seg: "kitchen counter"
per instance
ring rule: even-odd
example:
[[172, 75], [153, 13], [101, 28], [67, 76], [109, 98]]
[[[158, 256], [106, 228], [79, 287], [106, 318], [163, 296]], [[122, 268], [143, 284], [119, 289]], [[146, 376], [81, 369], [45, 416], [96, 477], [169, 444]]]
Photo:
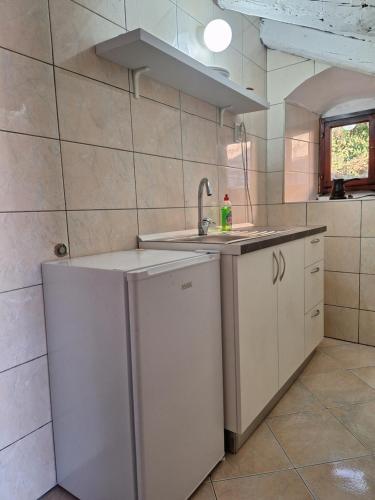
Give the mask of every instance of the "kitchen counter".
[[[203, 249], [220, 251], [220, 253], [230, 255], [240, 255], [296, 240], [317, 234], [322, 233], [326, 231], [326, 226], [274, 227], [254, 226], [243, 224], [232, 227], [234, 228], [230, 233], [210, 232], [208, 237], [198, 237], [196, 229], [168, 233], [141, 235], [139, 237], [139, 244], [140, 248], [166, 248], [176, 250], [194, 250]], [[225, 241], [219, 242], [220, 235], [231, 235], [235, 238], [243, 237], [234, 241]]]

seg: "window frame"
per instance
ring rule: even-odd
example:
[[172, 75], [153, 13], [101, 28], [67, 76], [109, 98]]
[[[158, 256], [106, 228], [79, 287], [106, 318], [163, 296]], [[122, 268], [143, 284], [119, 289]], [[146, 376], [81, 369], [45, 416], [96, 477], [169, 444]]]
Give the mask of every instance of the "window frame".
[[369, 121], [369, 164], [368, 177], [354, 181], [349, 181], [345, 186], [346, 191], [355, 190], [366, 190], [375, 189], [375, 109], [365, 111], [345, 114], [320, 119], [320, 157], [319, 180], [319, 190], [322, 195], [331, 191], [332, 186], [331, 175], [331, 128], [352, 124], [361, 123], [365, 121]]

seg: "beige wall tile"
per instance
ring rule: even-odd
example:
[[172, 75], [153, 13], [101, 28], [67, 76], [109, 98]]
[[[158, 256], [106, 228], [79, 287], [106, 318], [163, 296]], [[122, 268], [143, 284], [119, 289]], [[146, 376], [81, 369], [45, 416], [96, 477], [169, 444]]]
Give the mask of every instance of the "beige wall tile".
[[325, 274], [325, 303], [329, 305], [334, 305], [354, 308], [358, 308], [359, 304], [359, 275], [357, 274], [326, 271]]
[[329, 271], [337, 271], [353, 273], [359, 273], [360, 251], [360, 238], [333, 237], [325, 237], [325, 269]]
[[286, 103], [285, 116], [285, 135], [286, 137], [302, 141], [318, 143], [319, 141], [319, 115], [316, 114], [302, 107]]
[[[171, 107], [143, 98], [136, 99], [131, 97], [133, 128], [134, 147], [135, 151], [139, 152], [176, 158], [181, 158], [181, 140], [180, 111]], [[152, 116], [152, 123], [149, 121]]]
[[243, 54], [257, 64], [263, 69], [266, 70], [267, 63], [266, 59], [267, 51], [266, 47], [261, 43], [259, 31], [253, 24], [249, 22], [245, 19], [243, 19]]
[[127, 92], [57, 68], [56, 73], [57, 100], [58, 102], [60, 131], [61, 139], [121, 149], [132, 149], [132, 139], [129, 96]]
[[0, 44], [1, 46], [47, 62], [52, 62], [50, 31], [49, 21], [48, 4], [46, 0], [4, 0], [1, 5], [0, 28]]
[[216, 165], [212, 165], [183, 161], [184, 177], [185, 206], [190, 207], [198, 206], [198, 189], [201, 178], [207, 177], [210, 183], [212, 191], [212, 196], [207, 196], [206, 191], [203, 192], [203, 202], [204, 206], [217, 206], [219, 201], [219, 191], [218, 168]]
[[0, 211], [56, 210], [61, 210], [65, 209], [60, 150], [59, 142], [51, 139], [46, 139], [11, 133], [0, 132], [0, 149], [1, 153], [0, 172]]
[[61, 142], [66, 200], [68, 210], [91, 209], [109, 209], [132, 208], [136, 207], [133, 153], [129, 152], [65, 142]]
[[[161, 103], [166, 104], [173, 107], [179, 108], [180, 104], [180, 92], [176, 88], [170, 87], [150, 78], [145, 77], [147, 76], [142, 76], [139, 81], [139, 91], [140, 95], [157, 101]], [[133, 81], [130, 78], [130, 87], [134, 93]]]
[[268, 172], [267, 175], [267, 203], [272, 204], [278, 204], [283, 202], [283, 190], [284, 176], [283, 172]]
[[249, 171], [249, 184], [251, 199], [251, 203], [256, 204], [267, 204], [267, 174], [264, 172]]
[[[191, 57], [206, 65], [214, 65], [214, 54], [206, 48], [202, 40], [200, 33], [203, 27], [201, 23], [182, 9], [177, 8], [178, 44], [178, 49], [187, 54]], [[172, 43], [172, 31], [170, 34], [170, 43]], [[166, 0], [162, 0], [160, 3], [166, 3]], [[171, 19], [171, 27], [173, 21]], [[169, 6], [171, 3], [169, 0]]]
[[201, 117], [216, 122], [217, 118], [217, 108], [214, 106], [201, 100], [183, 93], [181, 93], [181, 110]]
[[55, 485], [56, 481], [53, 444], [52, 431], [51, 423], [45, 426], [5, 449], [0, 452], [0, 497], [5, 500], [17, 499], [18, 500], [28, 500], [38, 498]]
[[[254, 224], [255, 225], [266, 226], [268, 225], [267, 206], [268, 205], [256, 205], [252, 207], [252, 212], [251, 211], [250, 206], [247, 211], [249, 214], [248, 221]], [[253, 214], [253, 218], [251, 215], [251, 212]]]
[[152, 0], [126, 0], [126, 22], [128, 30], [132, 30], [140, 27], [168, 43], [175, 46], [177, 45], [177, 35], [176, 4], [168, 0], [159, 0], [156, 2]]
[[314, 173], [312, 174], [308, 174], [308, 201], [312, 201], [317, 199], [317, 195], [319, 190], [319, 175], [318, 173]]
[[[218, 144], [218, 154], [217, 163], [223, 165], [243, 169], [242, 151], [240, 143], [235, 142], [234, 137], [234, 130], [231, 128], [225, 126], [217, 128]], [[248, 158], [250, 162], [249, 169], [251, 164], [251, 137], [247, 136], [247, 142]]]
[[267, 152], [267, 144], [265, 140], [251, 135], [247, 135], [247, 139], [249, 144], [250, 149], [250, 153], [248, 158], [249, 164], [248, 166], [249, 170], [255, 170], [263, 172], [266, 172]]
[[125, 32], [125, 29], [121, 28], [83, 7], [69, 0], [50, 0], [52, 36], [54, 52], [54, 60], [56, 65], [90, 77], [125, 89], [129, 89], [128, 70], [117, 64], [112, 63], [96, 55], [95, 45], [112, 38]]
[[364, 237], [375, 237], [375, 201], [362, 201], [362, 230], [361, 235]]
[[359, 313], [359, 343], [364, 344], [375, 346], [375, 312], [361, 310]]
[[267, 49], [267, 70], [270, 71], [302, 62], [307, 59], [287, 53], [276, 50], [271, 49]]
[[106, 18], [122, 26], [125, 26], [125, 12], [123, 0], [74, 0], [78, 3], [97, 13]]
[[0, 407], [0, 425], [2, 430], [0, 438], [0, 449], [5, 447], [45, 424], [51, 420], [49, 388], [47, 362], [46, 356], [34, 360], [7, 371], [0, 373], [0, 392], [2, 396], [2, 403]]
[[28, 288], [0, 294], [0, 343], [2, 347], [0, 353], [0, 372], [40, 356], [46, 353], [46, 346], [42, 286], [36, 286]]
[[267, 96], [270, 104], [275, 104], [280, 103], [295, 89], [302, 83], [309, 78], [314, 75], [314, 62], [310, 60], [272, 71], [267, 74], [267, 88], [268, 94]]
[[30, 212], [26, 213], [0, 213], [0, 226], [2, 230], [2, 236], [0, 240], [0, 266], [1, 272], [0, 291], [5, 291], [41, 283], [41, 262], [56, 259], [54, 252], [54, 246], [59, 242], [67, 244], [66, 220], [64, 212]]
[[237, 224], [249, 222], [249, 220], [251, 217], [251, 211], [244, 206], [232, 206], [232, 220], [233, 224]]
[[[208, 120], [182, 112], [182, 138], [183, 158], [187, 160], [207, 163], [216, 164], [217, 160], [217, 147], [216, 124]], [[224, 127], [220, 130], [227, 130], [233, 132], [231, 128]], [[222, 164], [227, 164], [224, 162], [218, 162]]]
[[308, 194], [308, 174], [301, 172], [286, 172], [284, 178], [284, 193], [285, 203], [294, 202], [300, 202], [307, 201]]
[[206, 24], [210, 19], [212, 15], [212, 5], [208, 2], [203, 1], [199, 0], [177, 0], [178, 7], [187, 12], [191, 16], [198, 20], [201, 23]]
[[184, 207], [184, 195], [183, 174], [182, 161], [174, 159], [158, 157], [149, 155], [135, 154], [135, 169], [137, 192], [137, 200], [139, 208]]
[[327, 236], [348, 236], [357, 237], [360, 235], [361, 203], [357, 201], [346, 201], [313, 202], [307, 204], [307, 225], [318, 225], [320, 224], [327, 225]]
[[272, 139], [267, 141], [267, 172], [279, 172], [284, 170], [284, 159], [285, 161], [284, 153], [285, 141], [281, 138], [277, 139]]
[[124, 250], [136, 248], [136, 237], [138, 233], [137, 220], [137, 215], [135, 210], [94, 210], [90, 211], [68, 211], [68, 222], [71, 251], [72, 257]]
[[[236, 50], [232, 44], [227, 49], [222, 52], [216, 53], [213, 54], [214, 66], [223, 67], [228, 70], [230, 74], [229, 78], [236, 83], [244, 85], [243, 70], [244, 67], [247, 66], [247, 70], [248, 78], [245, 80], [248, 81], [255, 80], [256, 76], [256, 71], [250, 78], [250, 73], [251, 71], [250, 66], [253, 66], [263, 72], [263, 71], [251, 61], [243, 57], [240, 51]], [[246, 86], [250, 86], [247, 83]], [[253, 83], [252, 86], [256, 86]]]
[[355, 309], [326, 305], [325, 308], [325, 317], [324, 336], [352, 342], [358, 342], [358, 319], [359, 311]]
[[242, 58], [243, 71], [242, 84], [245, 88], [249, 88], [254, 90], [257, 95], [261, 96], [266, 98], [267, 90], [267, 73], [261, 67], [256, 64], [251, 60], [245, 57]]
[[[186, 225], [186, 229], [190, 229], [194, 228], [197, 229], [198, 221], [198, 211], [197, 207], [187, 207], [185, 209]], [[210, 218], [216, 226], [220, 226], [220, 212], [219, 207], [215, 206], [210, 207], [208, 206], [204, 206], [203, 211], [203, 215]]]
[[267, 140], [267, 111], [256, 111], [258, 112], [246, 113], [242, 116], [246, 127], [247, 133]]
[[0, 49], [0, 129], [50, 137], [58, 137], [53, 71], [51, 66], [43, 63], [6, 50]]
[[245, 188], [244, 173], [242, 170], [230, 167], [218, 167], [219, 177], [219, 190], [218, 203], [220, 204], [223, 202], [225, 194], [228, 194], [232, 204], [237, 205], [246, 205], [247, 203]]
[[310, 164], [310, 145], [308, 142], [286, 138], [285, 141], [285, 172], [297, 172], [308, 173]]
[[361, 273], [371, 274], [375, 274], [375, 238], [361, 238]]
[[370, 275], [360, 274], [360, 308], [366, 310], [371, 310], [375, 311], [375, 275]]
[[283, 138], [285, 135], [285, 104], [283, 101], [282, 103], [271, 105], [267, 113], [267, 129], [268, 139]]
[[166, 232], [185, 229], [185, 210], [181, 208], [174, 209], [167, 208], [163, 209], [142, 209], [138, 210], [139, 226], [139, 234], [149, 234], [161, 232]]
[[280, 225], [293, 226], [306, 226], [306, 203], [292, 203], [294, 204], [270, 205], [267, 207], [268, 211], [268, 221], [269, 225], [274, 226]]

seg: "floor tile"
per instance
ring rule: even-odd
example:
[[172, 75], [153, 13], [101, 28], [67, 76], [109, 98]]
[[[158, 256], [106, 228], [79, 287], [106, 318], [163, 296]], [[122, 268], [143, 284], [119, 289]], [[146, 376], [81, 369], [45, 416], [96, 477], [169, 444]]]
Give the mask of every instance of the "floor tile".
[[76, 498], [62, 488], [58, 486], [57, 486], [51, 490], [43, 496], [40, 500], [75, 500]]
[[354, 374], [347, 370], [340, 370], [340, 371], [304, 376], [300, 379], [303, 385], [309, 390], [327, 407], [332, 407], [368, 401], [375, 400], [375, 390], [369, 386]]
[[313, 466], [299, 469], [299, 472], [310, 489], [317, 499], [326, 500], [348, 500], [358, 498], [365, 500], [373, 500], [375, 497], [375, 457], [363, 457], [363, 458]]
[[361, 442], [375, 453], [375, 401], [365, 403], [353, 405], [346, 407], [334, 408], [330, 411], [361, 441]]
[[375, 389], [375, 366], [371, 366], [369, 367], [364, 367], [356, 369], [350, 370], [354, 373], [365, 382], [370, 386]]
[[354, 458], [368, 454], [366, 448], [333, 416], [326, 410], [322, 410], [318, 412], [307, 412], [281, 416], [272, 418], [268, 420], [268, 424], [286, 453], [295, 466], [311, 465], [328, 461], [332, 461], [347, 458]]
[[302, 373], [302, 376], [314, 374], [330, 372], [342, 369], [342, 365], [337, 361], [319, 350], [315, 352], [313, 357]]
[[321, 349], [322, 352], [343, 365], [346, 368], [356, 368], [368, 366], [375, 366], [375, 349], [370, 346], [366, 346], [352, 343], [348, 343], [345, 345], [340, 346], [326, 347]]
[[213, 487], [210, 481], [207, 481], [202, 484], [190, 498], [189, 500], [215, 500], [215, 496], [214, 492]]
[[219, 464], [212, 474], [212, 480], [216, 480], [239, 477], [285, 469], [292, 467], [284, 452], [269, 429], [267, 425], [263, 423], [243, 446], [236, 455], [226, 454], [226, 460]]
[[284, 500], [303, 500], [312, 498], [303, 482], [296, 472], [292, 471], [282, 471], [270, 474], [215, 482], [214, 487], [217, 499], [220, 500]]
[[321, 409], [322, 406], [312, 393], [305, 388], [298, 380], [290, 388], [288, 391], [274, 408], [269, 415], [269, 417], [279, 416], [285, 414], [290, 414], [303, 411], [311, 411]]
[[326, 337], [324, 337], [318, 347], [320, 348], [325, 347], [329, 347], [341, 345], [346, 345], [347, 343], [347, 342], [340, 340], [332, 338]]

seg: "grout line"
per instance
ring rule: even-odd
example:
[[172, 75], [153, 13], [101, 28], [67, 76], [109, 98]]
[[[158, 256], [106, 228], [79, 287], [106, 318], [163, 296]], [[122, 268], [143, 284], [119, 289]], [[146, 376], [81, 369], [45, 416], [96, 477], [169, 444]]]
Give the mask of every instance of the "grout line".
[[298, 469], [299, 468], [296, 468], [294, 469], [296, 473], [300, 478], [304, 484], [306, 488], [311, 495], [314, 500], [318, 500], [318, 498], [314, 493], [313, 491], [305, 480], [302, 476]]
[[[359, 242], [360, 247], [359, 258], [359, 266], [358, 299], [358, 308], [359, 312], [361, 309], [361, 279], [362, 257], [362, 238], [361, 236]], [[357, 338], [358, 344], [360, 341], [360, 312], [358, 314], [357, 323]], [[361, 200], [360, 211], [360, 235], [362, 236], [362, 217], [363, 207], [363, 203]]]
[[[135, 193], [136, 210], [137, 226], [137, 234], [140, 235], [139, 213], [138, 198], [137, 182], [136, 169], [135, 161], [134, 140], [133, 119], [132, 106], [132, 102], [133, 98], [130, 94], [129, 101], [130, 119], [131, 133], [133, 152], [132, 150], [133, 166], [134, 185]], [[128, 70], [128, 76], [129, 86], [130, 88], [131, 74], [131, 70]]]
[[8, 448], [34, 433], [50, 424], [51, 424], [51, 420], [47, 422], [33, 430], [26, 434], [21, 437], [13, 442], [4, 447], [0, 449], [0, 453], [7, 449]]
[[125, 26], [122, 25], [110, 19], [99, 13], [80, 3], [79, 0], [71, 0], [72, 2], [86, 10], [96, 15], [118, 27], [125, 29], [126, 23], [126, 18], [124, 19], [125, 21]]
[[18, 364], [5, 369], [0, 371], [0, 375], [7, 372], [15, 369], [19, 367], [27, 364], [42, 358], [47, 356], [47, 352], [45, 352], [45, 353], [28, 360]]

